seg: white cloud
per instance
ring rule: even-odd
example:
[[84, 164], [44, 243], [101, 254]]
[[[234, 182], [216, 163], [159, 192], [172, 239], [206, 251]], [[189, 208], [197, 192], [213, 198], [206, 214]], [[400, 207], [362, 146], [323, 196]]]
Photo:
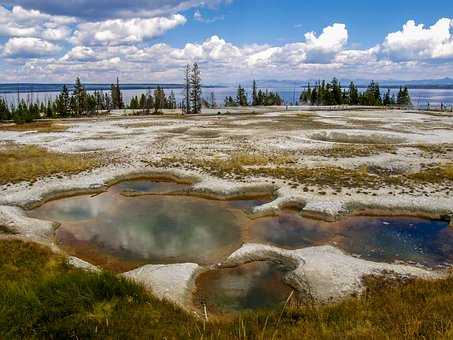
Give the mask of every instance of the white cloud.
[[7, 41], [3, 47], [3, 51], [2, 56], [9, 58], [39, 58], [44, 57], [55, 54], [60, 51], [60, 47], [54, 44], [38, 38], [28, 37], [17, 37], [15, 38], [11, 38]]
[[452, 35], [450, 31], [453, 26], [453, 19], [447, 18], [441, 18], [433, 25], [427, 28], [422, 24], [417, 25], [414, 20], [410, 20], [403, 26], [402, 30], [388, 34], [382, 45], [382, 53], [392, 60], [400, 61], [419, 60], [424, 60], [440, 58], [449, 58], [453, 57], [453, 42]]
[[73, 31], [67, 26], [75, 23], [76, 19], [70, 17], [60, 16], [52, 16], [36, 10], [26, 10], [19, 6], [15, 6], [10, 10], [0, 5], [0, 36], [13, 37], [32, 37], [50, 40], [62, 40], [68, 38]]
[[108, 20], [100, 22], [92, 22], [80, 24], [74, 34], [73, 42], [77, 44], [92, 45], [115, 45], [139, 43], [146, 39], [150, 39], [158, 36], [178, 26], [186, 23], [186, 18], [179, 14], [168, 17], [159, 17], [143, 19], [138, 18], [125, 20], [122, 19]]
[[81, 46], [77, 46], [72, 49], [64, 55], [61, 59], [63, 61], [76, 61], [80, 62], [93, 61], [97, 60], [97, 55], [94, 50], [89, 47]]

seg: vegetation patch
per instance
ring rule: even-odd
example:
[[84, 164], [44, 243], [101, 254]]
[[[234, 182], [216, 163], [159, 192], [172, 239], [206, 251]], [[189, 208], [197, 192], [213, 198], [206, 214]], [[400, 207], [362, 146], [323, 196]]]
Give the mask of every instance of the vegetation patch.
[[38, 121], [34, 122], [19, 124], [0, 124], [0, 131], [35, 131], [44, 133], [53, 132], [62, 132], [67, 130], [71, 125], [67, 125], [59, 124], [54, 121]]
[[440, 183], [446, 181], [453, 181], [453, 163], [447, 163], [447, 164], [430, 167], [421, 171], [420, 172], [408, 175], [409, 178], [418, 181], [434, 183]]
[[48, 151], [40, 147], [32, 145], [26, 145], [22, 146], [16, 145], [10, 145], [0, 150], [0, 184], [5, 184], [10, 182], [33, 181], [40, 177], [52, 175], [60, 173], [73, 174], [88, 170], [101, 165], [100, 160], [94, 155], [70, 154], [57, 153]]
[[423, 152], [430, 154], [437, 154], [444, 155], [448, 153], [449, 152], [453, 151], [453, 145], [451, 144], [417, 144], [415, 145], [411, 145], [411, 147], [415, 147]]
[[303, 154], [307, 156], [316, 156], [341, 158], [364, 157], [375, 155], [382, 153], [390, 153], [395, 154], [397, 150], [396, 146], [391, 145], [379, 144], [339, 144], [329, 148], [317, 149], [313, 149], [304, 151]]
[[0, 333], [0, 339], [44, 338], [120, 338], [137, 339], [141, 338], [174, 339], [202, 338], [211, 339], [315, 339], [399, 338], [432, 339], [449, 338], [453, 337], [453, 277], [435, 281], [390, 279], [379, 277], [365, 278], [366, 292], [358, 297], [350, 297], [338, 303], [328, 305], [308, 304], [290, 304], [276, 310], [265, 310], [224, 317], [216, 317], [208, 313], [210, 319], [206, 322], [187, 313], [169, 303], [160, 301], [151, 296], [142, 286], [112, 274], [86, 272], [69, 266], [63, 257], [51, 253], [48, 249], [36, 244], [15, 240], [0, 240]]

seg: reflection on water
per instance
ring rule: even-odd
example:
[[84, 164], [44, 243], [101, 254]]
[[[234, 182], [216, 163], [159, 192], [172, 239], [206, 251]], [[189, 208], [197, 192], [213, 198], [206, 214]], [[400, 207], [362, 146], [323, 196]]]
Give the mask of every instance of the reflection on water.
[[185, 189], [190, 186], [186, 184], [182, 184], [168, 181], [153, 181], [146, 179], [140, 180], [134, 180], [121, 182], [115, 185], [116, 190], [128, 192], [147, 193], [165, 193], [175, 191], [179, 191]]
[[294, 249], [309, 246], [325, 244], [332, 244], [350, 253], [359, 255], [364, 258], [371, 260], [391, 262], [398, 260], [409, 262], [415, 262], [429, 266], [435, 266], [447, 263], [453, 263], [453, 230], [448, 227], [448, 222], [406, 217], [352, 217], [333, 223], [323, 222], [301, 217], [296, 212], [286, 211], [278, 217], [269, 218], [257, 220], [250, 228], [253, 241], [270, 243], [279, 246]]
[[245, 212], [255, 206], [267, 202], [266, 197], [247, 200], [227, 201], [211, 200], [187, 196], [147, 195], [127, 197], [120, 194], [125, 191], [142, 193], [178, 191], [186, 189], [186, 185], [167, 182], [154, 182], [147, 180], [136, 180], [117, 184], [104, 193], [93, 197], [88, 195], [51, 201], [29, 213], [34, 217], [56, 221], [62, 223], [56, 234], [57, 241], [68, 253], [115, 271], [130, 269], [144, 263], [166, 263], [195, 262], [201, 264], [212, 264], [220, 261], [247, 242], [267, 243], [286, 248], [295, 249], [310, 246], [328, 244], [334, 245], [347, 252], [371, 260], [391, 262], [399, 260], [433, 266], [449, 263], [453, 264], [453, 229], [448, 228], [447, 222], [413, 218], [393, 217], [352, 217], [332, 223], [303, 218], [296, 211], [284, 211], [278, 216], [251, 220]]
[[[216, 201], [184, 196], [148, 196], [126, 197], [120, 195], [121, 191], [131, 186], [122, 184], [114, 186], [108, 191], [96, 196], [79, 196], [49, 202], [31, 212], [32, 216], [58, 221], [62, 225], [57, 231], [57, 242], [84, 258], [85, 253], [114, 256], [129, 261], [145, 261], [149, 263], [194, 262], [203, 264], [218, 261], [239, 247], [241, 243], [241, 225], [244, 225], [245, 214], [229, 206], [228, 202]], [[134, 188], [149, 190], [149, 186], [134, 182]], [[163, 189], [164, 183], [160, 183], [159, 189]]]
[[276, 264], [268, 262], [256, 262], [234, 268], [230, 268], [214, 270], [201, 274], [196, 281], [196, 290], [193, 301], [196, 307], [201, 308], [206, 305], [208, 312], [212, 313], [238, 311], [249, 309], [261, 309], [274, 307], [285, 302], [291, 293], [292, 289], [283, 282], [284, 269]]

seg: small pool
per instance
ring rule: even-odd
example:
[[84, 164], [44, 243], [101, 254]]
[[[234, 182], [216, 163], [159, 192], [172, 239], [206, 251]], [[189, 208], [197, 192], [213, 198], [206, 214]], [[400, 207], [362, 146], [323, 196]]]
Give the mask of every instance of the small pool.
[[86, 195], [66, 198], [48, 202], [30, 212], [30, 216], [56, 221], [62, 224], [56, 231], [57, 243], [70, 253], [114, 271], [120, 271], [130, 269], [144, 263], [166, 263], [195, 262], [201, 264], [210, 264], [221, 260], [239, 247], [243, 239], [242, 231], [248, 220], [242, 209], [251, 204], [245, 201], [219, 201], [187, 196], [159, 195], [143, 195], [128, 197], [121, 194], [125, 191], [138, 193], [167, 192], [182, 189], [181, 185], [173, 183], [155, 183], [148, 181], [129, 181], [112, 186], [108, 191], [97, 195]]
[[268, 243], [285, 248], [294, 249], [316, 245], [331, 244], [347, 252], [369, 260], [391, 262], [397, 260], [434, 267], [447, 264], [453, 264], [453, 229], [448, 227], [448, 222], [444, 221], [424, 219], [409, 217], [371, 217], [359, 216], [351, 217], [335, 222], [325, 222], [302, 217], [295, 211], [284, 211], [277, 217], [258, 219], [250, 226], [250, 233], [253, 241]]
[[226, 313], [254, 309], [266, 309], [281, 305], [291, 296], [292, 288], [284, 283], [283, 277], [287, 270], [279, 265], [269, 262], [255, 262], [248, 264], [242, 265], [238, 267], [212, 270], [199, 275], [196, 281], [196, 290], [194, 294], [193, 301], [196, 308], [203, 310], [203, 306], [206, 306], [208, 313]]

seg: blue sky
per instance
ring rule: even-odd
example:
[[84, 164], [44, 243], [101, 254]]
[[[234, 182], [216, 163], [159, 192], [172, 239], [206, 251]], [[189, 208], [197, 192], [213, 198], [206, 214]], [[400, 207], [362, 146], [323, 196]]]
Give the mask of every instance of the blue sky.
[[222, 0], [96, 0], [75, 0], [71, 1], [49, 0], [0, 0], [0, 82], [25, 81], [71, 81], [76, 75], [89, 82], [110, 81], [118, 75], [126, 82], [155, 81], [178, 81], [185, 63], [200, 62], [205, 80], [212, 83], [234, 82], [252, 79], [297, 79], [341, 77], [346, 78], [393, 79], [417, 79], [453, 76], [453, 1], [370, 1]]

